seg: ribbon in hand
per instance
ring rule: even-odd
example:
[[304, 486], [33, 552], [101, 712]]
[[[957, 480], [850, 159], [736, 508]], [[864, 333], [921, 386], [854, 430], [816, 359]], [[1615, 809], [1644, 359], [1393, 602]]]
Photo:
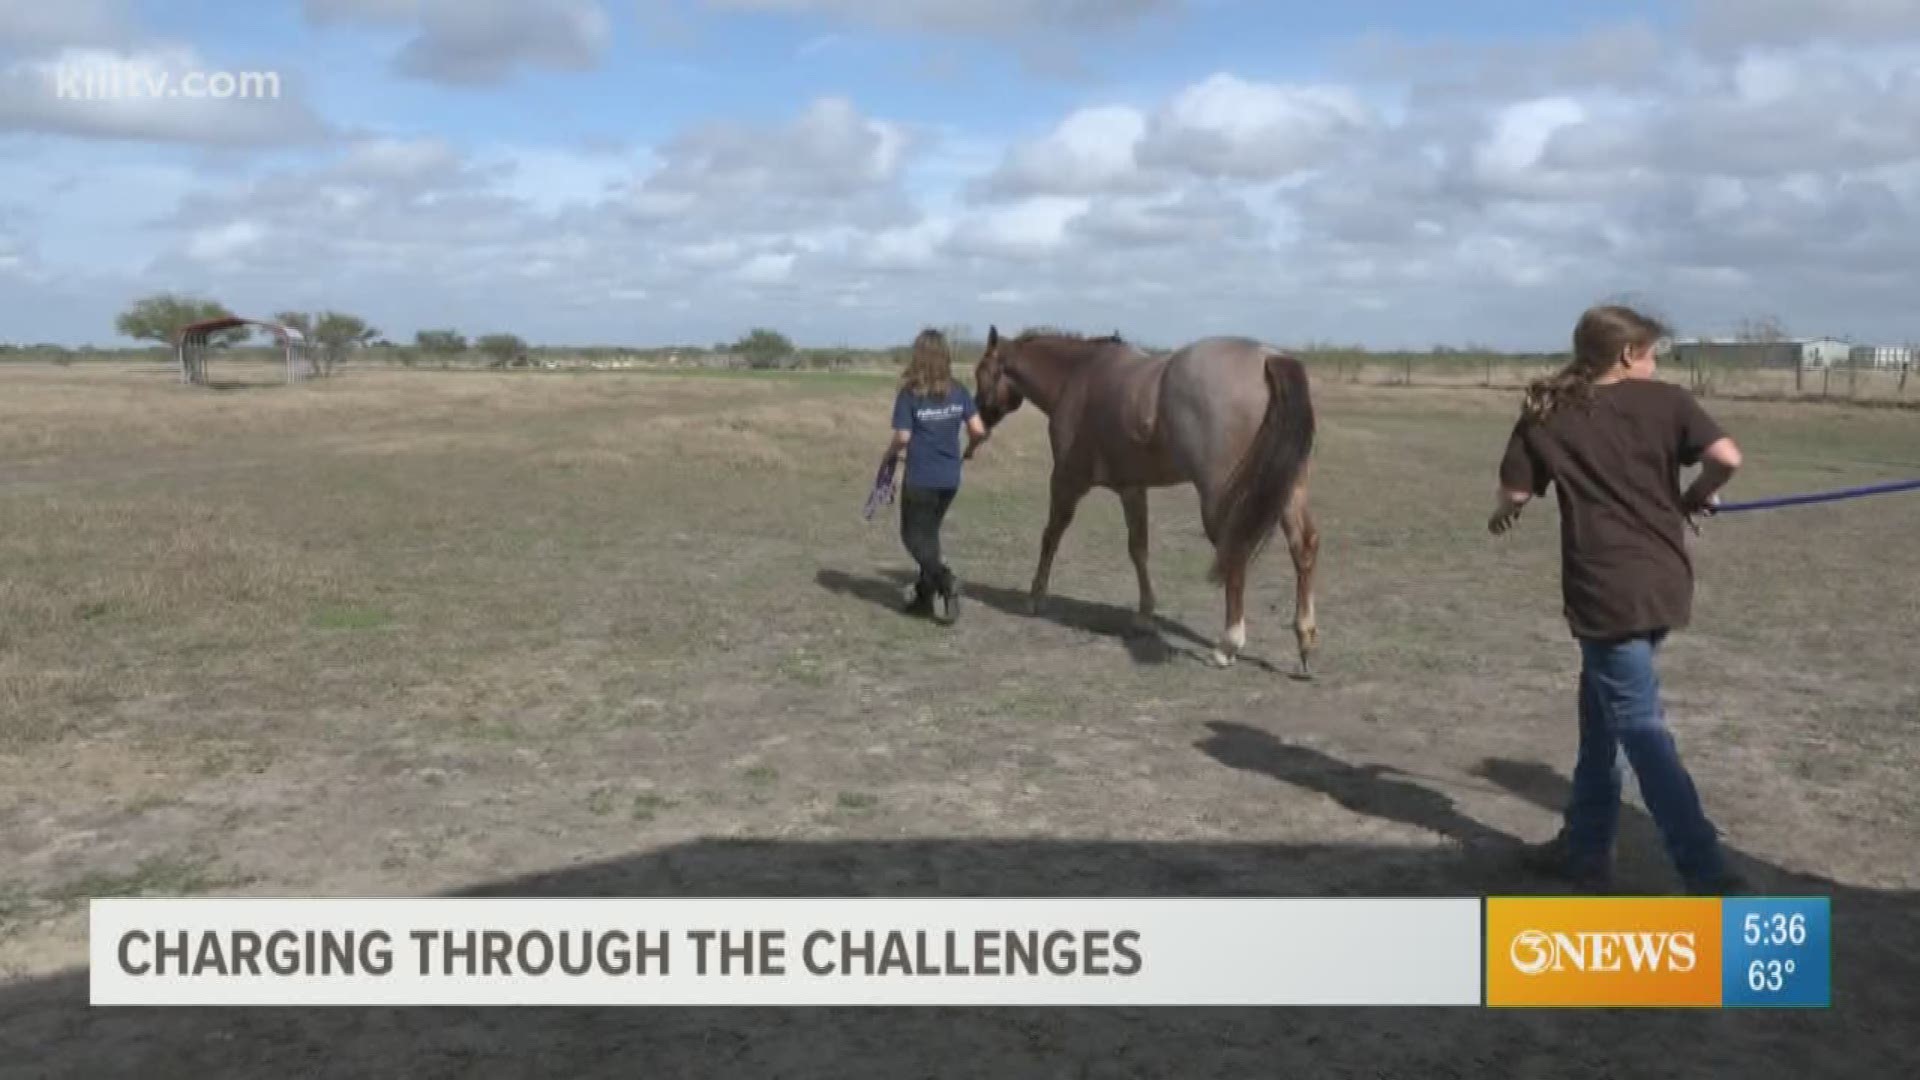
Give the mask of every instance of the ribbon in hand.
[[863, 511], [864, 519], [871, 520], [880, 507], [892, 503], [894, 498], [894, 479], [897, 462], [897, 458], [891, 454], [883, 459]]

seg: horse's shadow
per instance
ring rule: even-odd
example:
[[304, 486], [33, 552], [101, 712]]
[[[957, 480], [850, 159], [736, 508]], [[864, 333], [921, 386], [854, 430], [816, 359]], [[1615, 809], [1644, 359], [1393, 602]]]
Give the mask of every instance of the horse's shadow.
[[[1045, 598], [1037, 616], [1030, 613], [1028, 592], [969, 581], [963, 583], [964, 599], [1019, 619], [1037, 617], [1069, 629], [1121, 640], [1133, 661], [1148, 666], [1182, 662], [1208, 664], [1215, 643], [1186, 624], [1163, 616], [1156, 616], [1152, 630], [1137, 627], [1133, 608], [1054, 595]], [[871, 577], [823, 568], [816, 573], [816, 584], [833, 593], [851, 596], [900, 613], [903, 591], [914, 579], [913, 573], [891, 569]], [[1281, 669], [1267, 660], [1242, 653], [1240, 661], [1277, 674]]]

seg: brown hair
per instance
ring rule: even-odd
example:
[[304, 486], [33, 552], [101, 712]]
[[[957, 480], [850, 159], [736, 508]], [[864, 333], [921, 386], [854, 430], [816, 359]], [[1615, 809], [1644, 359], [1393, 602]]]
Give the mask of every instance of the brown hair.
[[1654, 345], [1670, 333], [1661, 321], [1623, 305], [1602, 305], [1584, 312], [1573, 333], [1573, 359], [1559, 372], [1533, 382], [1527, 389], [1523, 413], [1529, 420], [1544, 421], [1556, 411], [1571, 406], [1580, 406], [1590, 402], [1593, 385], [1621, 360], [1624, 351]]
[[934, 329], [925, 329], [917, 336], [912, 347], [912, 356], [901, 380], [901, 387], [919, 396], [943, 398], [949, 394], [952, 384], [950, 351], [944, 335]]

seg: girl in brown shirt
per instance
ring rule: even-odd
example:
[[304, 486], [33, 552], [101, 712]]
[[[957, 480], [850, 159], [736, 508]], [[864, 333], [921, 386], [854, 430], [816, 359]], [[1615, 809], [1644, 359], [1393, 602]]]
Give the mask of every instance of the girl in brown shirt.
[[[1579, 749], [1564, 825], [1557, 837], [1530, 850], [1527, 863], [1537, 870], [1597, 888], [1609, 885], [1621, 794], [1620, 757], [1623, 751], [1676, 869], [1692, 894], [1722, 894], [1743, 885], [1726, 865], [1716, 834], [1666, 725], [1655, 661], [1666, 636], [1690, 622], [1694, 570], [1684, 536], [1696, 515], [1708, 514], [1741, 461], [1738, 448], [1685, 388], [1656, 380], [1656, 350], [1668, 330], [1657, 321], [1627, 307], [1603, 306], [1585, 312], [1573, 333], [1574, 358], [1562, 372], [1533, 384], [1500, 463], [1500, 499], [1488, 527], [1496, 536], [1510, 531], [1529, 501], [1555, 488], [1561, 513], [1562, 608], [1583, 659], [1579, 688]], [[1682, 491], [1680, 469], [1703, 465], [1699, 478]]]

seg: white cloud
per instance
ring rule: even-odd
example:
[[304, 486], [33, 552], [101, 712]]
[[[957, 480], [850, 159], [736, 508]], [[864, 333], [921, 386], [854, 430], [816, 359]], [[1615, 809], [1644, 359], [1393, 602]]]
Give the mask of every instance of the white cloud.
[[1579, 102], [1563, 96], [1514, 103], [1499, 110], [1494, 116], [1491, 135], [1475, 149], [1475, 165], [1483, 177], [1498, 181], [1509, 181], [1523, 176], [1537, 167], [1549, 142], [1558, 131], [1586, 120], [1589, 113]]
[[1333, 86], [1292, 86], [1250, 81], [1228, 73], [1217, 73], [1180, 91], [1150, 114], [1125, 105], [1087, 107], [1071, 113], [1046, 136], [1013, 146], [993, 173], [972, 186], [976, 198], [1018, 199], [1046, 195], [1137, 195], [1171, 190], [1181, 176], [1248, 181], [1278, 180], [1326, 166], [1378, 124], [1378, 118], [1351, 89]]
[[1090, 208], [1090, 200], [1080, 197], [1041, 196], [1005, 205], [995, 206], [977, 213], [957, 226], [947, 246], [960, 254], [1018, 261], [1031, 260], [1045, 256], [1063, 247], [1068, 241], [1068, 224]]
[[1601, 121], [1566, 125], [1546, 153], [1550, 163], [1562, 169], [1613, 170], [1636, 168], [1761, 177], [1795, 171], [1862, 170], [1920, 159], [1920, 51], [1910, 54], [1911, 64], [1882, 72], [1818, 49], [1791, 55], [1744, 56], [1728, 67], [1696, 73], [1689, 88], [1671, 87]]
[[686, 132], [658, 148], [659, 167], [636, 184], [629, 195], [631, 208], [642, 219], [658, 222], [726, 222], [739, 230], [785, 230], [795, 222], [849, 221], [878, 226], [897, 224], [912, 216], [897, 182], [913, 142], [903, 126], [865, 116], [846, 98], [826, 97], [809, 104], [793, 121], [775, 127], [716, 122]]
[[197, 230], [187, 240], [186, 253], [190, 258], [207, 262], [224, 262], [260, 249], [268, 237], [267, 230], [257, 222], [245, 219], [237, 219], [221, 225]]
[[752, 284], [764, 284], [784, 281], [791, 275], [797, 256], [791, 252], [762, 252], [749, 259], [738, 267], [734, 274], [738, 280]]
[[450, 142], [436, 138], [420, 138], [374, 137], [357, 142], [350, 146], [345, 157], [334, 171], [334, 175], [344, 179], [376, 183], [389, 182], [413, 182], [434, 178], [443, 178], [457, 173], [463, 165], [462, 155]]
[[1033, 293], [1013, 288], [998, 288], [979, 293], [979, 299], [984, 303], [999, 305], [1022, 305], [1031, 303], [1037, 298]]
[[978, 193], [989, 198], [1019, 198], [1038, 195], [1080, 195], [1149, 190], [1162, 182], [1141, 168], [1136, 154], [1147, 131], [1147, 117], [1139, 111], [1122, 105], [1081, 109], [1069, 115], [1045, 137], [1013, 147], [1001, 165], [978, 186]]
[[295, 94], [291, 81], [277, 72], [225, 71], [210, 68], [194, 50], [178, 47], [156, 47], [134, 52], [78, 48], [0, 68], [0, 132], [12, 130], [97, 138], [228, 146], [254, 146], [308, 142], [326, 137], [328, 129]]
[[612, 21], [600, 0], [303, 0], [308, 21], [320, 26], [361, 25], [400, 27], [411, 34], [394, 57], [395, 70], [407, 76], [454, 85], [489, 85], [504, 82], [524, 69], [577, 72], [597, 67], [612, 36]]
[[954, 234], [954, 223], [948, 218], [928, 217], [910, 225], [880, 230], [856, 242], [852, 253], [855, 264], [863, 269], [883, 271], [924, 271], [938, 268], [942, 263], [944, 250]]
[[1171, 198], [1123, 199], [1099, 203], [1068, 222], [1069, 234], [1096, 248], [1110, 250], [1153, 248], [1207, 247], [1218, 248], [1247, 244], [1266, 244], [1272, 225], [1241, 198], [1215, 189], [1190, 188]]
[[1324, 165], [1344, 142], [1368, 130], [1374, 123], [1373, 113], [1351, 89], [1335, 86], [1289, 86], [1250, 81], [1221, 72], [1180, 92], [1155, 115], [1139, 151], [1140, 161], [1150, 166], [1178, 168], [1204, 175], [1256, 180], [1277, 178]]

